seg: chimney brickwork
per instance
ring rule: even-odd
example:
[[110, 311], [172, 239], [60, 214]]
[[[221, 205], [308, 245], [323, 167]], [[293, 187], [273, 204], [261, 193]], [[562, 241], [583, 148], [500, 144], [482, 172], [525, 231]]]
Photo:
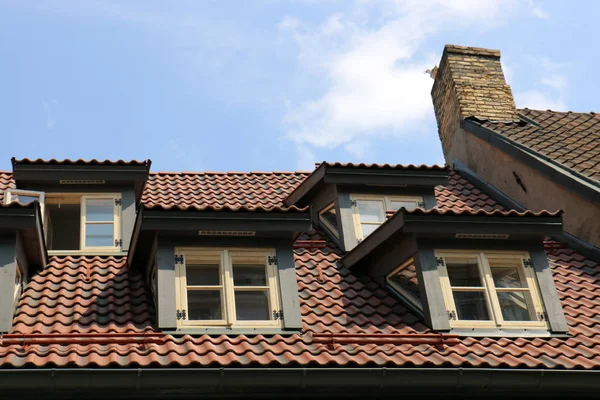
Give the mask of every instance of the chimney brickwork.
[[474, 117], [481, 120], [509, 122], [515, 122], [519, 121], [511, 89], [505, 80], [500, 61], [500, 51], [487, 49], [452, 45], [446, 45], [442, 57], [432, 90], [432, 98], [438, 126], [438, 130], [446, 158], [454, 140], [453, 136], [459, 127], [460, 120], [470, 117]]

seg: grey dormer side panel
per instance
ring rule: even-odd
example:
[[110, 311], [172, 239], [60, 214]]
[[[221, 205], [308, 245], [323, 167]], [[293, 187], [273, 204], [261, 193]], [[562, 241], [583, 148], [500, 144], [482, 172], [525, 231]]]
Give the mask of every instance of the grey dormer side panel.
[[346, 192], [338, 193], [338, 201], [337, 203], [339, 208], [338, 212], [339, 216], [340, 232], [340, 241], [344, 246], [343, 251], [351, 251], [358, 243], [354, 225], [351, 200], [350, 194]]
[[162, 329], [175, 329], [177, 324], [176, 315], [176, 281], [175, 277], [174, 248], [172, 245], [161, 244], [159, 241], [156, 260], [157, 264], [157, 276], [158, 284], [157, 303], [158, 301], [157, 313], [158, 327]]
[[553, 277], [543, 245], [541, 243], [536, 245], [530, 252], [530, 254], [537, 279], [544, 306], [548, 317], [548, 321], [552, 332], [559, 333], [568, 332], [569, 327], [567, 323]]
[[123, 189], [122, 194], [121, 228], [122, 234], [122, 251], [128, 251], [133, 233], [136, 215], [135, 193], [133, 189]]
[[26, 282], [29, 275], [29, 265], [26, 252], [24, 245], [24, 240], [21, 234], [17, 232], [16, 241], [16, 258], [17, 262], [22, 274], [23, 281]]
[[14, 285], [16, 274], [16, 234], [4, 237], [0, 237], [0, 332], [6, 332], [10, 331], [15, 310], [14, 297]]
[[285, 329], [292, 329], [297, 330], [302, 329], [302, 317], [300, 308], [298, 288], [296, 277], [295, 265], [293, 247], [291, 241], [282, 241], [277, 244], [276, 248], [276, 252], [278, 263], [278, 271], [280, 286], [280, 295], [284, 317], [283, 324]]
[[434, 250], [428, 246], [422, 246], [420, 242], [418, 248], [415, 259], [418, 278], [420, 284], [421, 296], [425, 318], [433, 330], [447, 331], [450, 330], [450, 325], [444, 299], [441, 285], [439, 271], [436, 262]]

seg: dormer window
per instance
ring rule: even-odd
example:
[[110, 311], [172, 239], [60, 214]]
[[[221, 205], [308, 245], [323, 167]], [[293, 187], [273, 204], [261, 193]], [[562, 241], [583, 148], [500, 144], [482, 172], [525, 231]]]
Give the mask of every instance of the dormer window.
[[333, 203], [321, 210], [319, 214], [319, 220], [322, 225], [332, 234], [337, 238], [339, 238], [339, 229], [336, 208], [335, 203]]
[[45, 228], [47, 240], [47, 246], [50, 251], [120, 251], [121, 245], [120, 232], [121, 194], [81, 194], [65, 193], [61, 194], [49, 193], [46, 196], [46, 205]]
[[413, 210], [418, 207], [423, 207], [423, 201], [422, 197], [416, 196], [389, 196], [367, 195], [353, 195], [351, 201], [354, 218], [355, 230], [358, 240], [362, 240], [378, 228], [386, 219], [386, 211], [396, 211], [401, 208], [409, 210]]
[[450, 315], [450, 323], [452, 327], [462, 327], [471, 328], [475, 327], [512, 328], [547, 328], [546, 319], [530, 257], [527, 253], [494, 252], [444, 251], [436, 253], [436, 262], [440, 271], [440, 278], [445, 301]]
[[178, 300], [177, 304], [179, 325], [184, 326], [276, 327], [281, 325], [282, 316], [280, 309], [278, 290], [278, 282], [275, 264], [275, 250], [243, 249], [186, 248], [177, 250], [176, 276], [177, 282]]

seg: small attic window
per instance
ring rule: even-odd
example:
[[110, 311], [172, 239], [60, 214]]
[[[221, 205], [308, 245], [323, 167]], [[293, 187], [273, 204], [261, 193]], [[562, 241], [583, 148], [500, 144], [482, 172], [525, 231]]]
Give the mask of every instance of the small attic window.
[[320, 223], [324, 226], [337, 238], [339, 238], [339, 230], [336, 210], [335, 203], [334, 202], [320, 211], [319, 216]]
[[356, 236], [359, 241], [364, 239], [379, 227], [386, 219], [386, 211], [396, 211], [402, 208], [409, 210], [413, 210], [418, 207], [424, 208], [423, 198], [419, 196], [393, 196], [371, 195], [353, 195], [351, 199], [354, 218]]
[[423, 308], [420, 296], [419, 284], [414, 260], [411, 258], [392, 271], [386, 278], [387, 282], [394, 291], [396, 292], [413, 307], [417, 309], [418, 311], [423, 312]]

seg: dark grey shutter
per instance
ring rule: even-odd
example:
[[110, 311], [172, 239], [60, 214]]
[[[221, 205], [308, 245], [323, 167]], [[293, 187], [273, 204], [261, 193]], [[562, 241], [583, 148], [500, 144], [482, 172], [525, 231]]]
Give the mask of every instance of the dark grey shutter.
[[552, 274], [543, 245], [540, 245], [530, 252], [531, 259], [544, 305], [552, 332], [560, 333], [568, 332], [568, 326]]
[[169, 328], [176, 328], [177, 323], [176, 314], [176, 287], [174, 253], [174, 246], [159, 245], [157, 253], [157, 269], [158, 291], [157, 296], [158, 304], [157, 311], [158, 327], [162, 329]]
[[127, 251], [130, 246], [136, 218], [135, 195], [134, 190], [123, 190], [121, 200], [122, 205], [121, 216], [121, 227], [122, 251]]
[[15, 310], [14, 293], [17, 263], [16, 265], [16, 235], [0, 238], [0, 332], [6, 332], [10, 331]]
[[425, 317], [433, 330], [437, 330], [446, 331], [450, 329], [450, 325], [442, 290], [439, 271], [436, 261], [434, 250], [430, 248], [425, 248], [421, 246], [418, 250], [415, 259], [421, 295]]
[[293, 250], [293, 244], [287, 241], [277, 245], [276, 250], [280, 288], [280, 294], [282, 305], [283, 317], [283, 324], [285, 329], [294, 329], [298, 330], [302, 328], [302, 317], [300, 309], [298, 287], [297, 283]]

